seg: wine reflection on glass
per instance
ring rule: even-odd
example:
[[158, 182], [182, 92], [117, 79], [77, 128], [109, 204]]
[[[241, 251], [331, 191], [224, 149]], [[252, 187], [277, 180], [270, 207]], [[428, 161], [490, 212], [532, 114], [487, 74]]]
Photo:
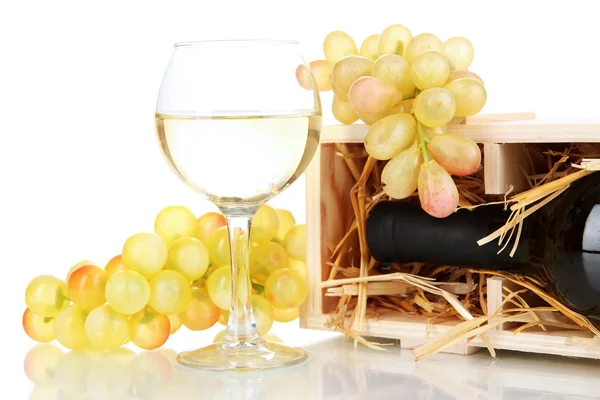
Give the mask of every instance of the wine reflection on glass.
[[162, 150], [168, 163], [179, 178], [191, 188], [215, 204], [226, 217], [229, 232], [231, 257], [232, 302], [226, 333], [221, 341], [198, 350], [181, 353], [177, 361], [184, 366], [217, 371], [231, 370], [244, 371], [267, 369], [296, 364], [307, 359], [305, 350], [263, 340], [257, 331], [250, 300], [252, 291], [249, 273], [249, 249], [252, 219], [259, 207], [292, 184], [308, 166], [317, 148], [321, 126], [321, 105], [314, 78], [308, 91], [298, 85], [295, 72], [299, 65], [306, 66], [297, 42], [264, 40], [188, 42], [176, 44], [160, 88], [156, 112], [156, 126]]

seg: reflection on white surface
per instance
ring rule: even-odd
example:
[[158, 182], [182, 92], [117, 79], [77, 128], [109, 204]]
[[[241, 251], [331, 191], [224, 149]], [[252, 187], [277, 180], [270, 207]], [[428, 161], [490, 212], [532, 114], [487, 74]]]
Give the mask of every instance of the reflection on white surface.
[[409, 351], [390, 345], [388, 353], [342, 344], [339, 336], [331, 339], [305, 346], [310, 354], [310, 360], [303, 365], [271, 372], [248, 374], [209, 374], [181, 369], [175, 362], [176, 351], [168, 349], [138, 353], [125, 348], [110, 352], [67, 352], [51, 344], [37, 345], [27, 353], [24, 363], [25, 374], [35, 384], [29, 396], [30, 400], [83, 399], [101, 399], [120, 400], [215, 399], [240, 400], [244, 399], [291, 400], [325, 399], [330, 400], [427, 399], [431, 400], [452, 399], [468, 400], [472, 399], [517, 400], [600, 399], [600, 363], [596, 361], [503, 352], [495, 360], [483, 351], [469, 356], [439, 354], [415, 364]]

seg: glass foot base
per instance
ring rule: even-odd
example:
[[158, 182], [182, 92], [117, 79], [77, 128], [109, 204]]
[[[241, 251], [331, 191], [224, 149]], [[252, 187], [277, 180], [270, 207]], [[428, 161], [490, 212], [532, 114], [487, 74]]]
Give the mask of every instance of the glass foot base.
[[178, 363], [184, 367], [212, 371], [223, 371], [246, 372], [278, 368], [300, 364], [308, 359], [308, 354], [304, 349], [286, 346], [278, 343], [261, 340], [257, 342], [245, 342], [235, 343], [219, 342], [197, 350], [180, 353], [177, 358]]

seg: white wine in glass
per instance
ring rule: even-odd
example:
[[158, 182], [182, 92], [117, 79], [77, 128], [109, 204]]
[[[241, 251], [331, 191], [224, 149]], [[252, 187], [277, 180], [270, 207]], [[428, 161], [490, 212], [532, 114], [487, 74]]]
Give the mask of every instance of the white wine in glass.
[[314, 80], [311, 91], [301, 88], [296, 81], [295, 72], [298, 65], [306, 65], [301, 55], [298, 43], [292, 41], [241, 40], [190, 42], [176, 44], [159, 93], [156, 114], [156, 125], [161, 147], [166, 159], [176, 174], [191, 188], [218, 206], [226, 217], [231, 244], [232, 302], [226, 334], [221, 341], [203, 348], [178, 354], [178, 362], [184, 366], [217, 371], [247, 371], [276, 368], [306, 361], [307, 353], [302, 349], [265, 341], [257, 332], [250, 301], [252, 291], [249, 270], [249, 242], [252, 218], [260, 206], [286, 188], [300, 176], [311, 161], [318, 145], [321, 126], [321, 104]]

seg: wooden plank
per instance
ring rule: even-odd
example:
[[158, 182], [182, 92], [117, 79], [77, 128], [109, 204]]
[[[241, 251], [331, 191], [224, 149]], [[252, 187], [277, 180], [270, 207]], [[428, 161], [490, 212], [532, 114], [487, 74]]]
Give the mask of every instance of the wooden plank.
[[303, 327], [305, 321], [304, 316], [310, 313], [322, 313], [321, 297], [321, 292], [317, 287], [321, 282], [321, 254], [320, 203], [321, 183], [320, 179], [321, 169], [321, 161], [320, 157], [321, 149], [321, 145], [319, 145], [311, 162], [305, 172], [306, 204], [307, 233], [307, 242], [306, 246], [307, 256], [306, 260], [307, 270], [308, 295], [306, 300], [300, 308], [300, 327]]
[[487, 279], [487, 316], [492, 315], [500, 309], [501, 304], [503, 300], [503, 285], [505, 280], [500, 277], [491, 277]]
[[[499, 123], [450, 125], [448, 129], [449, 133], [464, 135], [479, 143], [556, 143], [585, 142], [596, 143], [600, 142], [600, 123], [567, 123], [545, 124], [537, 122], [531, 123]], [[361, 143], [368, 129], [368, 125], [360, 124], [350, 125], [332, 125], [324, 126], [321, 133], [321, 143]]]
[[526, 159], [527, 152], [523, 144], [517, 143], [495, 144], [497, 143], [484, 143], [484, 177], [485, 193], [500, 195], [505, 194], [510, 187], [513, 186], [513, 192], [520, 192], [529, 189], [529, 184], [523, 172], [528, 170]]
[[[460, 320], [451, 323], [427, 324], [424, 317], [412, 316], [403, 316], [396, 313], [382, 315], [377, 319], [367, 319], [367, 332], [362, 336], [369, 336], [393, 339], [400, 339], [400, 344], [402, 348], [413, 349], [424, 344], [433, 338], [447, 331]], [[331, 331], [324, 325], [331, 316], [327, 314], [307, 314], [305, 317], [305, 327], [308, 329]], [[467, 355], [475, 353], [480, 350], [480, 346], [475, 347], [471, 346], [465, 341], [448, 347], [442, 352], [447, 353]]]
[[[323, 144], [321, 150], [321, 168], [319, 177], [320, 183], [320, 192], [319, 196], [320, 208], [319, 226], [321, 239], [320, 246], [320, 278], [322, 282], [329, 278], [331, 267], [327, 263], [336, 261], [338, 255], [332, 260], [330, 246], [336, 246], [347, 233], [354, 217], [350, 195], [350, 191], [356, 182], [345, 161], [339, 154], [338, 148], [333, 144]], [[337, 305], [338, 299], [329, 297], [321, 299], [323, 314], [333, 311]], [[349, 258], [349, 254], [341, 251], [341, 264], [347, 265], [357, 261]], [[347, 150], [351, 152], [364, 147], [361, 145], [347, 145]], [[350, 242], [352, 248], [358, 248], [358, 241], [354, 240]], [[358, 169], [362, 171], [363, 161], [356, 160]], [[325, 289], [321, 293], [325, 295]]]
[[[550, 354], [563, 356], [596, 359], [600, 359], [600, 340], [594, 339], [592, 332], [567, 331], [545, 332], [531, 332], [525, 331], [515, 335], [510, 331], [497, 331], [487, 332], [492, 345], [496, 349], [510, 350], [533, 353]], [[485, 347], [485, 343], [478, 337], [468, 343], [472, 346], [478, 346]]]

